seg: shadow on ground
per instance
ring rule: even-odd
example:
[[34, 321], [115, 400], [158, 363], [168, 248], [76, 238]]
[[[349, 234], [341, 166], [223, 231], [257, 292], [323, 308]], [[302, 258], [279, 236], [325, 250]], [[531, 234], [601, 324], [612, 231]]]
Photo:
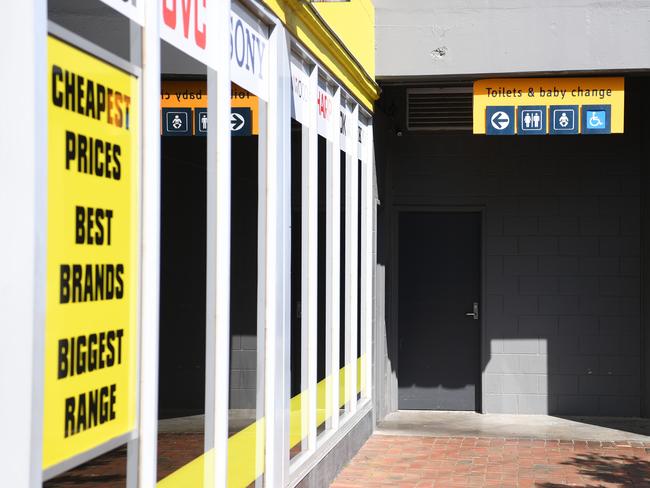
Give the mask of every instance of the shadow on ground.
[[[575, 456], [561, 464], [575, 467], [581, 476], [592, 478], [595, 484], [586, 484], [580, 488], [596, 488], [603, 487], [602, 483], [612, 484], [626, 487], [631, 486], [637, 487], [642, 486], [650, 486], [650, 461], [633, 456], [621, 455], [614, 456], [610, 455], [586, 454]], [[537, 488], [566, 488], [570, 486], [575, 487], [575, 485], [568, 485], [559, 483], [536, 483]]]
[[645, 436], [650, 436], [650, 421], [646, 418], [622, 417], [604, 417], [582, 416], [573, 416], [555, 415], [557, 417], [575, 422], [592, 425]]

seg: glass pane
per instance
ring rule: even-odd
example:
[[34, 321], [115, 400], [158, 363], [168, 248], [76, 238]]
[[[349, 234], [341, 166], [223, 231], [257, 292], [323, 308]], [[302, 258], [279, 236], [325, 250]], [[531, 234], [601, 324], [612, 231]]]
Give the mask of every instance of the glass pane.
[[[291, 185], [292, 214], [291, 237], [291, 305], [290, 358], [290, 402], [289, 423], [290, 427], [289, 438], [290, 460], [306, 448], [306, 441], [307, 431], [303, 426], [303, 418], [306, 414], [307, 402], [307, 395], [302, 396], [300, 392], [306, 390], [303, 386], [307, 379], [301, 376], [303, 371], [302, 362], [302, 322], [301, 318], [302, 292], [302, 197], [303, 193], [302, 176], [302, 144], [303, 128], [301, 124], [292, 119], [291, 132], [291, 154], [292, 162]], [[303, 326], [307, 327], [307, 320]]]
[[[125, 60], [140, 66], [139, 48], [139, 32], [131, 31], [129, 20], [99, 0], [88, 0], [81, 3], [67, 0], [50, 0], [46, 2], [48, 20], [57, 24]], [[67, 471], [43, 483], [43, 487], [52, 488], [66, 486], [106, 486], [109, 482], [119, 486], [126, 486], [126, 446], [122, 445], [75, 468]], [[85, 395], [88, 409], [84, 418], [78, 409], [76, 417], [76, 426], [66, 423], [66, 428], [72, 428], [71, 433], [79, 433], [80, 424], [91, 430], [99, 427], [96, 421], [102, 413], [93, 407], [95, 395], [93, 390]], [[89, 322], [101, 322], [101, 328], [112, 327], [103, 314], [91, 313], [83, 326], [89, 329], [89, 334], [85, 336], [90, 340], [102, 332]], [[79, 76], [86, 75], [90, 67], [76, 67], [71, 59], [69, 70]], [[81, 378], [80, 374], [85, 378], [87, 374], [104, 374], [98, 371], [86, 370], [80, 373], [78, 369], [74, 379]], [[70, 322], [64, 322], [65, 337], [73, 337]], [[97, 130], [86, 127], [82, 131], [85, 135], [96, 136]], [[85, 358], [86, 354], [78, 354], [79, 350], [84, 350], [82, 342], [77, 340], [77, 358]], [[127, 350], [127, 336], [128, 330], [124, 328], [123, 351]], [[105, 83], [109, 81], [102, 77], [92, 79], [97, 83]], [[117, 402], [124, 398], [117, 386]], [[106, 35], [105, 25], [111, 25], [111, 35]], [[77, 406], [86, 405], [78, 395]], [[122, 168], [129, 166], [126, 159], [122, 161]], [[53, 405], [46, 403], [45, 408], [52, 410]], [[85, 363], [76, 361], [77, 369]], [[117, 220], [113, 220], [113, 226], [119, 227]], [[91, 378], [89, 383], [93, 384], [97, 381]], [[84, 337], [73, 334], [77, 339]], [[91, 130], [90, 134], [86, 133], [86, 129]], [[121, 365], [126, 368], [126, 361]], [[132, 93], [133, 97], [141, 97]], [[4, 396], [9, 399], [9, 393]], [[68, 376], [65, 381], [72, 379]], [[132, 326], [135, 331], [135, 322]], [[85, 418], [87, 423], [81, 421]]]
[[[162, 126], [161, 143], [161, 249], [160, 282], [159, 393], [158, 480], [169, 476], [182, 477], [181, 468], [189, 463], [198, 462], [204, 452], [206, 356], [206, 271], [207, 137], [194, 126], [194, 118], [207, 110], [207, 88], [205, 67], [196, 64], [201, 79], [189, 81], [181, 79], [163, 79], [161, 85]], [[170, 58], [189, 60], [187, 56], [166, 43], [162, 43], [162, 60], [167, 63]]]
[[358, 191], [357, 196], [357, 247], [357, 305], [357, 349], [356, 353], [357, 361], [357, 385], [356, 389], [357, 393], [357, 399], [361, 399], [361, 381], [363, 369], [362, 352], [362, 347], [361, 310], [362, 303], [361, 292], [361, 285], [362, 279], [361, 270], [362, 268], [361, 263], [362, 257], [361, 253], [362, 209], [362, 162], [358, 159], [357, 164], [358, 185], [357, 186]]
[[341, 174], [340, 187], [341, 202], [340, 239], [340, 341], [339, 346], [340, 350], [339, 379], [340, 386], [339, 393], [339, 404], [341, 416], [348, 408], [348, 402], [346, 402], [346, 396], [345, 367], [349, 361], [349, 353], [346, 355], [349, 338], [346, 334], [346, 291], [347, 287], [346, 266], [346, 250], [349, 237], [346, 234], [346, 220], [347, 198], [346, 187], [347, 183], [346, 164], [346, 153], [340, 150], [340, 170]]
[[70, 470], [43, 483], [43, 488], [81, 487], [94, 488], [98, 488], [105, 486], [105, 482], [109, 480], [117, 486], [126, 486], [126, 478], [127, 450], [126, 446], [122, 446], [111, 451]]
[[326, 244], [327, 240], [326, 231], [326, 213], [327, 141], [319, 134], [318, 139], [318, 243], [317, 258], [318, 262], [317, 277], [317, 285], [318, 289], [317, 296], [317, 434], [322, 433], [330, 424], [327, 413], [328, 391], [326, 377], [330, 374], [326, 365], [327, 342], [328, 338], [326, 320]]
[[228, 477], [230, 486], [263, 485], [264, 413], [264, 329], [263, 316], [258, 308], [259, 294], [259, 252], [259, 199], [260, 181], [263, 175], [260, 169], [260, 159], [266, 150], [260, 143], [260, 136], [265, 130], [264, 103], [245, 90], [233, 84], [233, 118], [236, 114], [242, 128], [232, 131], [231, 145], [232, 177], [231, 200], [232, 209], [231, 254], [230, 380]]
[[161, 137], [162, 188], [161, 249], [159, 373], [159, 432], [158, 436], [159, 454], [159, 479], [162, 479], [202, 454], [204, 432], [206, 320], [205, 312], [206, 260], [206, 137]]

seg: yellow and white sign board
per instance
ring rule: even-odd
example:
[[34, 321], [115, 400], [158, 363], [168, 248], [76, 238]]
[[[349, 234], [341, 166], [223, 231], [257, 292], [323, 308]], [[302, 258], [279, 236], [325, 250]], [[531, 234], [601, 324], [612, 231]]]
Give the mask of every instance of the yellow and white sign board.
[[139, 138], [139, 79], [53, 37], [48, 37], [48, 182], [45, 359], [43, 449], [43, 468], [47, 469], [134, 431], [136, 416], [138, 321], [139, 183], [140, 161]]
[[[544, 122], [548, 117], [548, 129], [540, 127], [542, 133], [560, 134], [562, 130], [571, 128], [566, 122], [567, 112], [561, 112], [561, 107], [575, 107], [575, 125], [573, 133], [585, 133], [584, 120], [587, 113], [584, 109], [588, 107], [606, 107], [611, 113], [607, 122], [608, 128], [607, 133], [624, 133], [624, 77], [601, 77], [599, 78], [537, 78], [519, 79], [515, 78], [478, 80], [474, 82], [473, 99], [473, 134], [486, 134], [486, 123], [492, 107], [496, 108], [495, 129], [505, 128], [508, 115], [515, 114], [518, 120], [523, 108], [530, 107], [542, 110], [540, 121]], [[517, 131], [513, 126], [512, 131], [521, 135], [527, 128], [534, 129], [535, 119], [526, 124], [522, 117], [521, 121], [517, 120]], [[509, 113], [503, 107], [512, 107], [520, 109]], [[558, 123], [554, 130], [554, 115]], [[503, 127], [498, 126], [502, 119]], [[557, 110], [556, 114], [551, 107]], [[503, 118], [499, 119], [499, 113]]]

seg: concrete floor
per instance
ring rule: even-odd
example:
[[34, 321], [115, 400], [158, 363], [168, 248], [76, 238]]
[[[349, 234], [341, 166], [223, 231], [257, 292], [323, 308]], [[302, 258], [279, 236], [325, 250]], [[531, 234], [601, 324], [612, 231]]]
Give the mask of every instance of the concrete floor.
[[593, 417], [558, 417], [539, 415], [480, 414], [473, 412], [405, 411], [399, 411], [389, 415], [378, 424], [375, 434], [407, 436], [527, 438], [534, 439], [611, 441], [650, 441], [650, 419]]

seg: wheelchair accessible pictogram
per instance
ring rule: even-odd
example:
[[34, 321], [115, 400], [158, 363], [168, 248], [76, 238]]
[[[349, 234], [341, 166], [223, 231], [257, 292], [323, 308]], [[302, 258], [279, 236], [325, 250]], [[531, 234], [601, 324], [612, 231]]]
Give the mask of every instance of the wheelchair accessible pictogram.
[[587, 113], [588, 121], [588, 127], [594, 129], [599, 129], [605, 127], [606, 115], [604, 111], [595, 111]]
[[611, 105], [584, 105], [582, 108], [582, 134], [611, 134]]

